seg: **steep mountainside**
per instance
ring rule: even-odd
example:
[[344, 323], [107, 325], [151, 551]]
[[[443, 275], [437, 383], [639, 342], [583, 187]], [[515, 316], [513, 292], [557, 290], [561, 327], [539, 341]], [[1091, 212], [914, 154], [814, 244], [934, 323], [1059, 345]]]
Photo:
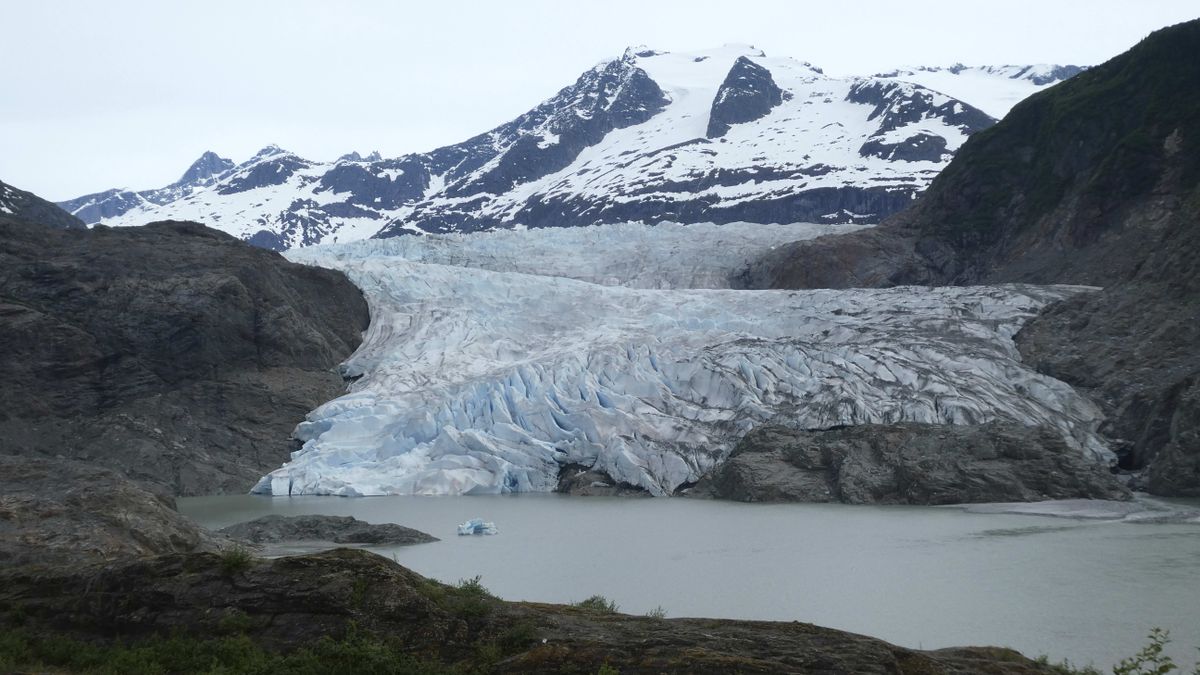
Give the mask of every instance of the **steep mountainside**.
[[[312, 162], [272, 146], [233, 168], [207, 154], [178, 184], [147, 192], [110, 191], [65, 202], [64, 206], [89, 222], [133, 226], [155, 219], [198, 220], [258, 245], [277, 249], [413, 232], [463, 232], [494, 228], [569, 226], [619, 222], [875, 222], [904, 207], [935, 177], [968, 135], [991, 125], [995, 120], [967, 103], [898, 79], [826, 77], [819, 68], [792, 59], [767, 57], [751, 47], [732, 46], [700, 52], [674, 54], [635, 48], [584, 73], [575, 83], [516, 119], [459, 144], [392, 159], [347, 155], [332, 163]], [[1005, 91], [1013, 89], [1005, 78], [992, 78]]]
[[968, 102], [995, 118], [1002, 118], [1020, 101], [1045, 88], [1079, 74], [1085, 68], [1073, 65], [1054, 65], [1050, 64], [989, 66], [966, 66], [961, 63], [946, 67], [929, 67], [925, 66], [909, 69], [902, 69], [876, 74], [876, 78], [890, 78], [918, 84]]
[[1038, 367], [1094, 393], [1110, 412], [1109, 434], [1125, 443], [1125, 465], [1137, 468], [1163, 453], [1150, 472], [1151, 488], [1165, 494], [1200, 494], [1200, 389], [1200, 154], [1200, 20], [1157, 31], [1126, 53], [1018, 104], [1000, 124], [972, 137], [914, 207], [872, 230], [780, 247], [746, 270], [742, 280], [748, 286], [801, 288], [1009, 282], [1063, 282], [1106, 286], [1104, 293], [1068, 300], [1052, 309], [1022, 334], [1023, 349]]
[[196, 224], [162, 223], [142, 228], [64, 230], [0, 216], [0, 394], [0, 454], [45, 456], [84, 460], [182, 495], [246, 491], [262, 472], [278, 465], [293, 447], [288, 435], [309, 409], [345, 391], [333, 369], [355, 349], [369, 320], [361, 293], [339, 273], [291, 264], [274, 253], [250, 247], [227, 235]]
[[62, 208], [33, 194], [0, 182], [0, 217], [8, 216], [33, 222], [39, 222], [52, 227], [67, 229], [84, 227], [82, 220], [66, 212]]

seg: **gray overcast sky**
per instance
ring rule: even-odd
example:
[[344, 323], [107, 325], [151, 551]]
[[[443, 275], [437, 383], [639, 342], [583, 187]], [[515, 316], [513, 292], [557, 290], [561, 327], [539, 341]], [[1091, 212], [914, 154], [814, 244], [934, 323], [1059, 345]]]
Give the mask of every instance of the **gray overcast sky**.
[[1196, 0], [885, 1], [621, 0], [578, 2], [540, 0], [407, 2], [331, 1], [0, 0], [0, 65], [0, 180], [57, 201], [112, 187], [152, 188], [172, 182], [206, 149], [240, 162], [271, 142], [311, 159], [327, 160], [354, 149], [392, 156], [457, 142], [514, 117], [573, 81], [582, 71], [636, 43], [664, 50], [696, 50], [731, 42], [754, 44], [770, 54], [810, 61], [832, 74], [867, 74], [904, 65], [1039, 63], [1096, 64], [1126, 49], [1154, 29], [1200, 16]]

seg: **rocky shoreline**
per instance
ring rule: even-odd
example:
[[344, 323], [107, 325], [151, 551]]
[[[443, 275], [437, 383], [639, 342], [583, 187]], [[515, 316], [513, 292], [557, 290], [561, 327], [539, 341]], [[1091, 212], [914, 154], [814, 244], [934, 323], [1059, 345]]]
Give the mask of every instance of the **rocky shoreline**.
[[274, 654], [290, 654], [327, 640], [350, 641], [403, 658], [419, 659], [424, 672], [595, 673], [607, 668], [623, 673], [981, 673], [1054, 673], [1053, 669], [1007, 649], [976, 647], [924, 651], [901, 648], [876, 639], [807, 624], [700, 619], [668, 619], [624, 615], [591, 608], [501, 601], [471, 581], [450, 587], [422, 577], [379, 555], [341, 548], [324, 553], [275, 559], [236, 559], [212, 553], [174, 554], [94, 565], [45, 568], [16, 567], [0, 571], [0, 625], [29, 637], [30, 643], [50, 639], [133, 645], [151, 644], [170, 635], [186, 634], [193, 645], [238, 635]]
[[897, 504], [928, 505], [1038, 501], [1070, 498], [1129, 500], [1132, 495], [1112, 474], [1069, 447], [1054, 429], [996, 422], [982, 425], [940, 425], [905, 423], [885, 425], [862, 425], [821, 430], [793, 430], [780, 427], [758, 427], [742, 439], [729, 458], [687, 493], [691, 496], [754, 502], [838, 502], [852, 504]]

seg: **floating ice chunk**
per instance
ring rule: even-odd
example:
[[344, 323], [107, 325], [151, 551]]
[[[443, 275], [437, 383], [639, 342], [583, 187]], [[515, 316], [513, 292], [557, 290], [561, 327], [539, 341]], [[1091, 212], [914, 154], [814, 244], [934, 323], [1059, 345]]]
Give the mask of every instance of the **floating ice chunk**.
[[493, 535], [498, 534], [498, 530], [493, 522], [486, 522], [479, 518], [475, 518], [467, 521], [457, 527], [457, 531], [459, 536], [466, 535]]

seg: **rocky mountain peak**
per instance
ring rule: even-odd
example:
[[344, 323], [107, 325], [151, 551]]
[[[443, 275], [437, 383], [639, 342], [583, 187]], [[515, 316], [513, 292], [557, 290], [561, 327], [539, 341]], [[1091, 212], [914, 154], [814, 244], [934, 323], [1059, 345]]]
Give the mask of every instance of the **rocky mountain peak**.
[[261, 149], [252, 157], [250, 161], [259, 160], [279, 155], [291, 154], [275, 144], [269, 144]]
[[230, 170], [235, 166], [233, 161], [223, 158], [211, 151], [206, 151], [188, 168], [176, 184], [187, 184], [201, 182]]
[[784, 93], [775, 82], [769, 70], [755, 63], [745, 56], [740, 56], [734, 63], [713, 100], [706, 136], [712, 138], [724, 136], [732, 125], [756, 120], [762, 118], [783, 101]]
[[647, 58], [667, 53], [662, 51], [652, 49], [644, 45], [628, 46], [623, 53], [622, 60], [632, 60], [636, 58]]

